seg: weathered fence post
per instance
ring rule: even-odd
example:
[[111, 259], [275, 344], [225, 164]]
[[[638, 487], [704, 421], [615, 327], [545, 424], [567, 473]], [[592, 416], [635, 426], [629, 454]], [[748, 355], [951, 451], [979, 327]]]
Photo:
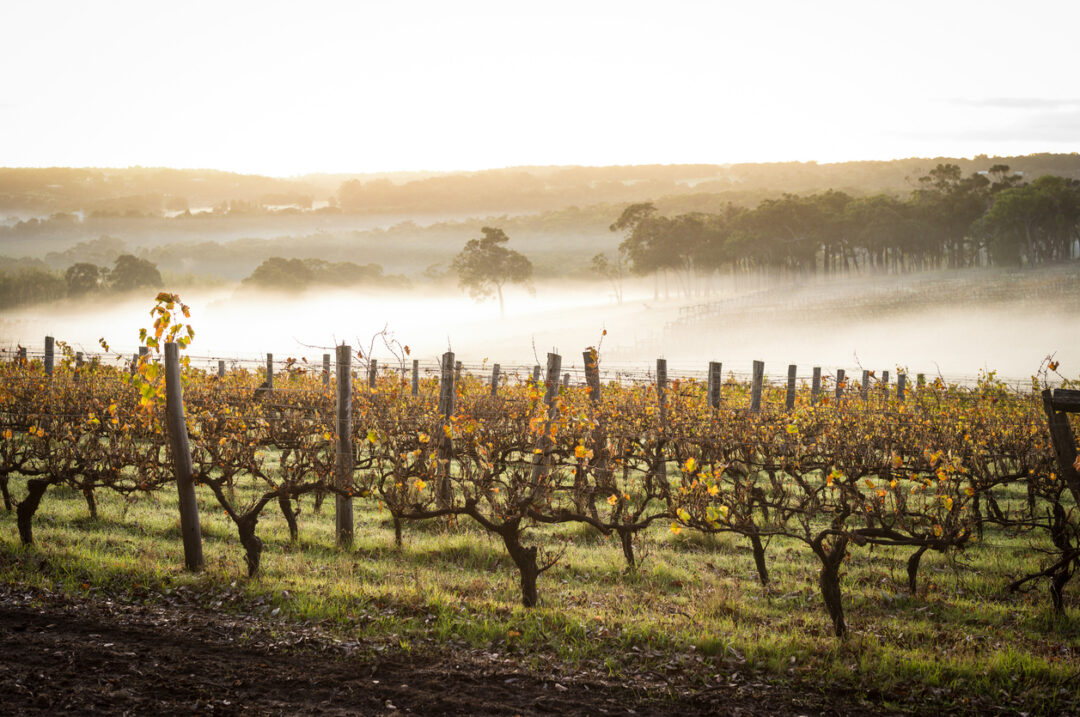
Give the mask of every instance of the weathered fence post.
[[[454, 352], [445, 352], [442, 358], [440, 381], [439, 412], [443, 419], [445, 428], [450, 426], [449, 420], [455, 409], [455, 386], [459, 362], [455, 362]], [[438, 504], [442, 507], [446, 507], [450, 504], [451, 494], [451, 486], [450, 482], [451, 468], [450, 464], [453, 451], [452, 437], [447, 435], [444, 429], [443, 435], [438, 438], [438, 455], [441, 471], [436, 489]]]
[[764, 369], [764, 361], [753, 360], [750, 410], [752, 412], [760, 412], [761, 408], [761, 403]]
[[457, 361], [454, 365], [454, 379], [455, 385], [461, 382], [461, 378], [463, 366], [463, 362]]
[[785, 405], [788, 412], [794, 410], [796, 391], [797, 365], [789, 365], [788, 370]]
[[1080, 503], [1080, 472], [1077, 468], [1077, 458], [1076, 441], [1069, 422], [1066, 413], [1080, 413], [1080, 390], [1052, 389], [1047, 388], [1042, 391], [1041, 395], [1050, 433], [1052, 447], [1060, 473], [1075, 502]]
[[226, 371], [225, 361], [223, 360], [218, 360], [218, 377], [224, 379]]
[[330, 371], [331, 367], [331, 357], [329, 353], [324, 353], [322, 360], [322, 370], [323, 388], [329, 390], [331, 383]]
[[666, 359], [658, 358], [656, 361], [656, 388], [660, 422], [662, 428], [666, 426], [667, 420], [666, 390], [668, 380]]
[[273, 353], [266, 353], [266, 391], [273, 391], [273, 379], [274, 375], [273, 360]]
[[185, 558], [185, 566], [188, 570], [197, 571], [203, 567], [203, 558], [198, 508], [193, 477], [192, 459], [189, 447], [187, 426], [185, 421], [178, 349], [176, 342], [166, 342], [165, 350], [166, 424], [174, 472], [178, 491], [181, 532]]
[[568, 387], [569, 385], [570, 375], [568, 372], [563, 374], [562, 385], [564, 387]]
[[18, 359], [19, 365], [25, 367], [27, 364], [27, 348], [20, 346], [18, 352]]
[[584, 365], [585, 375], [591, 401], [595, 404], [599, 403], [601, 387], [599, 374], [598, 355], [597, 350], [591, 347], [583, 352]]
[[492, 370], [491, 387], [491, 397], [497, 397], [500, 373], [500, 364], [495, 363]]
[[374, 389], [376, 385], [377, 371], [377, 360], [373, 358], [369, 360], [368, 371], [368, 387]]
[[45, 336], [44, 368], [47, 375], [51, 376], [54, 370], [55, 356], [55, 339], [51, 336]]
[[868, 398], [870, 377], [870, 372], [864, 369], [862, 372], [862, 376], [860, 390], [860, 399], [865, 402]]
[[719, 409], [720, 405], [722, 380], [722, 362], [710, 361], [708, 365], [708, 403], [711, 408], [715, 409]]
[[[337, 388], [335, 457], [334, 482], [339, 490], [347, 490], [351, 483], [354, 463], [352, 432], [352, 398], [351, 347], [343, 344], [337, 347], [337, 364], [336, 368]], [[338, 544], [342, 546], [352, 545], [354, 526], [352, 496], [335, 493], [335, 531]]]
[[821, 367], [813, 367], [812, 372], [811, 405], [815, 405], [820, 401], [821, 383]]
[[897, 379], [897, 399], [902, 402], [905, 400], [906, 394], [906, 382], [907, 378], [906, 373], [898, 372]]
[[553, 443], [550, 435], [551, 425], [557, 414], [556, 398], [559, 392], [559, 375], [561, 368], [561, 355], [554, 353], [548, 353], [545, 387], [545, 403], [547, 407], [547, 416], [543, 436], [539, 439], [537, 447], [541, 452], [534, 455], [533, 465], [531, 473], [531, 483], [535, 486], [545, 473], [551, 449]]
[[82, 371], [84, 364], [84, 356], [83, 352], [76, 352], [75, 357], [75, 367], [74, 380], [79, 380], [80, 375]]
[[541, 367], [539, 365], [535, 365], [533, 369], [532, 377], [532, 381], [534, 385], [538, 384], [540, 376], [541, 371]]
[[417, 396], [419, 392], [419, 360], [415, 358], [412, 362], [412, 369], [411, 392], [412, 396]]
[[886, 369], [882, 374], [882, 379], [883, 397], [885, 402], [889, 401], [888, 400], [889, 394], [889, 380], [890, 372]]
[[845, 386], [845, 369], [837, 369], [836, 376], [835, 398], [838, 407], [842, 400]]

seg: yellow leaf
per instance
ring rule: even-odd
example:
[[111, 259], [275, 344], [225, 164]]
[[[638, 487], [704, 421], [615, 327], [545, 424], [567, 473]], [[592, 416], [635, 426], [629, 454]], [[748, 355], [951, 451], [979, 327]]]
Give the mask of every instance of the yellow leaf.
[[671, 522], [670, 530], [673, 534], [677, 535], [682, 532], [682, 527], [676, 522]]

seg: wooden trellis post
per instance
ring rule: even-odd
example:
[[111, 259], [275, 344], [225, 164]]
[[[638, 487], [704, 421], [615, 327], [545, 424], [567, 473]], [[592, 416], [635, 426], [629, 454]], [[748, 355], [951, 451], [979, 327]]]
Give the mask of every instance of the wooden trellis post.
[[764, 361], [753, 360], [751, 393], [750, 412], [760, 412], [761, 408], [764, 368]]
[[590, 399], [595, 404], [599, 403], [600, 399], [601, 386], [599, 374], [598, 354], [595, 349], [590, 347], [583, 352], [583, 356], [586, 380], [587, 385], [590, 390]]
[[273, 353], [266, 353], [266, 375], [265, 386], [267, 391], [273, 391], [273, 386], [274, 369], [273, 366]]
[[203, 559], [198, 508], [193, 478], [193, 470], [184, 411], [178, 347], [175, 342], [166, 342], [165, 348], [166, 420], [166, 425], [172, 457], [172, 462], [178, 491], [181, 532], [185, 558], [185, 566], [188, 570], [197, 571], [203, 567]]
[[51, 336], [45, 336], [44, 369], [47, 375], [52, 376], [54, 370], [55, 356], [55, 339]]
[[708, 402], [710, 407], [714, 409], [719, 409], [721, 397], [722, 377], [722, 362], [710, 361], [708, 365]]
[[[335, 461], [334, 477], [336, 485], [340, 490], [347, 490], [351, 484], [354, 464], [352, 429], [352, 400], [351, 347], [343, 344], [337, 347], [337, 359], [336, 374], [337, 383]], [[354, 530], [353, 500], [351, 496], [337, 493], [335, 503], [335, 528], [338, 545], [347, 546], [352, 545]]]

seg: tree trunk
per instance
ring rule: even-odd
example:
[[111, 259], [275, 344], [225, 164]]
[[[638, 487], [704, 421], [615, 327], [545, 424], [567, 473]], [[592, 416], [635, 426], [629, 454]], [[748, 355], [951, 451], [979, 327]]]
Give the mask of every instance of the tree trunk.
[[929, 547], [924, 545], [918, 548], [916, 552], [909, 557], [907, 564], [908, 584], [909, 590], [912, 595], [916, 595], [917, 581], [917, 576], [920, 562], [923, 555]]
[[12, 511], [13, 503], [9, 489], [9, 477], [7, 474], [0, 476], [0, 494], [2, 494], [5, 511]]
[[278, 495], [278, 504], [289, 528], [291, 542], [297, 542], [298, 538], [298, 524], [296, 518], [299, 511], [294, 511], [289, 495]]
[[504, 303], [504, 299], [501, 284], [496, 284], [497, 293], [499, 301], [500, 317], [505, 317]]
[[40, 502], [50, 483], [47, 479], [35, 478], [27, 481], [27, 497], [19, 502], [16, 510], [18, 531], [23, 545], [27, 546], [33, 544], [32, 523], [32, 518], [39, 506]]
[[538, 597], [536, 584], [539, 573], [537, 562], [537, 547], [524, 547], [520, 542], [520, 536], [516, 526], [508, 526], [503, 529], [501, 536], [509, 554], [519, 571], [523, 606], [528, 608], [536, 606]]
[[755, 533], [749, 536], [751, 542], [756, 568], [762, 585], [767, 586], [769, 581], [769, 577], [765, 557], [765, 550], [759, 535]]
[[399, 550], [401, 550], [403, 546], [402, 531], [402, 520], [398, 515], [394, 514], [393, 517], [393, 524], [395, 535], [395, 547]]

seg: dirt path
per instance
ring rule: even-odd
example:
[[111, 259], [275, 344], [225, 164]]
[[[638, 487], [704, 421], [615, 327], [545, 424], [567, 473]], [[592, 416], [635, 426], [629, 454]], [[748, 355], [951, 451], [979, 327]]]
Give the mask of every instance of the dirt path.
[[511, 659], [481, 651], [400, 651], [365, 643], [340, 641], [317, 627], [169, 606], [143, 606], [35, 595], [0, 588], [0, 713], [25, 715], [66, 713], [171, 714], [485, 714], [489, 715], [716, 714], [770, 715], [866, 712], [867, 704], [823, 705], [805, 694], [775, 686], [722, 684], [708, 689], [673, 688], [662, 680], [621, 684], [597, 675], [545, 675], [525, 670]]

